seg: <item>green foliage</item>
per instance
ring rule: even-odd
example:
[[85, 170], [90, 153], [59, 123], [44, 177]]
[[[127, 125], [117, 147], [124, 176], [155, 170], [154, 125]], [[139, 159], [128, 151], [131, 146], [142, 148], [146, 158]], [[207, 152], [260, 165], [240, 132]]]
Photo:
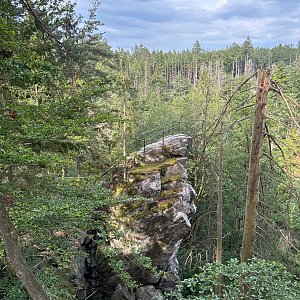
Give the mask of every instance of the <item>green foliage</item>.
[[23, 300], [27, 300], [29, 299], [26, 294], [22, 288], [21, 284], [17, 277], [6, 272], [4, 277], [0, 278], [1, 285], [0, 286], [0, 295], [4, 297], [1, 299], [8, 300], [13, 300], [18, 299]]
[[[33, 196], [27, 195], [27, 197], [23, 195], [16, 202], [10, 214], [13, 221], [18, 230], [25, 245], [29, 242], [35, 245], [39, 249], [43, 249], [45, 259], [53, 261], [62, 269], [68, 267], [75, 256], [80, 254], [78, 241], [91, 229], [97, 229], [102, 235], [102, 241], [105, 242], [107, 235], [105, 228], [106, 208], [115, 202], [107, 191], [98, 183], [87, 180], [75, 178], [70, 178], [63, 180], [48, 178], [47, 187], [46, 186], [47, 195], [38, 193]], [[53, 179], [52, 186], [50, 184]]]
[[133, 279], [131, 275], [125, 270], [125, 266], [124, 261], [119, 259], [119, 260], [111, 258], [108, 261], [109, 266], [118, 274], [118, 276], [124, 285], [131, 289], [137, 288], [138, 286], [137, 282]]
[[[29, 264], [43, 283], [51, 299], [73, 299], [74, 292], [69, 287], [61, 286], [68, 281], [67, 276], [75, 256], [84, 254], [79, 251], [80, 239], [85, 236], [88, 230], [97, 228], [102, 234], [102, 239], [106, 241], [105, 224], [105, 210], [112, 202], [110, 195], [94, 179], [95, 173], [99, 175], [100, 169], [92, 170], [84, 163], [95, 159], [90, 155], [95, 148], [92, 142], [97, 134], [93, 127], [110, 119], [109, 112], [104, 111], [99, 103], [103, 102], [103, 96], [110, 86], [106, 74], [109, 69], [110, 48], [95, 31], [101, 22], [95, 19], [97, 3], [90, 12], [90, 18], [84, 21], [76, 15], [75, 2], [50, 0], [29, 2], [47, 29], [52, 34], [45, 34], [32, 13], [16, 2], [3, 0], [0, 5], [0, 98], [1, 102], [0, 117], [0, 182], [1, 200], [8, 194], [15, 200], [9, 214], [20, 235], [20, 241]], [[8, 299], [26, 299], [15, 279], [5, 272], [5, 277], [0, 279], [0, 285]], [[1, 239], [0, 252], [0, 265], [6, 267]], [[96, 163], [101, 164], [99, 156]], [[41, 269], [35, 267], [42, 265]]]
[[[70, 285], [65, 283], [67, 282], [59, 273], [52, 270], [46, 267], [37, 271], [37, 277], [42, 283], [44, 285], [48, 295], [51, 300], [60, 300], [62, 299], [67, 300], [76, 299], [74, 295], [74, 288]], [[0, 295], [4, 296], [0, 299], [7, 300], [30, 300], [27, 294], [22, 287], [17, 277], [11, 274], [7, 271], [1, 279], [0, 277]]]
[[75, 293], [74, 289], [64, 276], [58, 272], [54, 272], [52, 268], [46, 268], [48, 267], [41, 269], [37, 274], [38, 279], [40, 280], [45, 287], [45, 289], [51, 300], [62, 300], [60, 299], [68, 300], [77, 299], [74, 295]]
[[[117, 275], [125, 286], [126, 286], [130, 289], [134, 289], [138, 287], [141, 283], [136, 281], [126, 269], [126, 266], [133, 265], [148, 273], [158, 278], [164, 275], [164, 272], [158, 271], [154, 265], [150, 257], [144, 255], [142, 251], [146, 249], [141, 249], [140, 245], [130, 245], [128, 250], [128, 244], [125, 254], [123, 248], [116, 248], [118, 247], [110, 248], [104, 244], [100, 244], [98, 248], [98, 255], [103, 256], [107, 261], [108, 265]], [[118, 238], [122, 241], [123, 236], [124, 232], [121, 233], [119, 229], [115, 227], [110, 234], [110, 239]], [[118, 233], [113, 231], [118, 230]]]
[[[199, 272], [190, 278], [183, 280], [180, 284], [180, 290], [185, 300], [186, 299], [230, 299], [232, 300], [246, 297], [242, 291], [243, 286], [250, 288], [248, 296], [252, 299], [266, 300], [279, 299], [298, 299], [300, 295], [299, 289], [300, 285], [299, 281], [293, 277], [293, 275], [288, 272], [284, 266], [276, 262], [257, 259], [253, 259], [249, 264], [243, 263], [241, 264], [235, 259], [223, 264], [208, 264], [200, 268]], [[220, 275], [222, 279], [222, 295], [215, 295], [215, 287], [218, 281]]]
[[[190, 163], [190, 180], [196, 190], [198, 211], [192, 222], [193, 231], [180, 251], [182, 260], [191, 268], [183, 268], [183, 273], [191, 275], [204, 260], [212, 262], [214, 255], [216, 176], [220, 136], [224, 137], [223, 207], [224, 219], [223, 259], [237, 258], [240, 248], [249, 148], [249, 140], [256, 80], [250, 80], [235, 95], [227, 108], [227, 103], [237, 87], [260, 65], [272, 66], [272, 77], [294, 101], [290, 110], [278, 95], [270, 93], [268, 104], [268, 129], [274, 140], [265, 142], [258, 222], [257, 252], [263, 257], [275, 257], [292, 266], [299, 265], [299, 255], [296, 251], [300, 226], [299, 211], [299, 188], [300, 168], [299, 131], [290, 113], [298, 121], [300, 97], [298, 48], [291, 45], [279, 45], [273, 48], [254, 48], [249, 37], [240, 45], [235, 43], [226, 49], [215, 51], [204, 51], [197, 40], [191, 50], [177, 52], [150, 51], [140, 44], [131, 51], [120, 50], [113, 54], [97, 29], [102, 23], [96, 19], [97, 2], [92, 6], [88, 20], [76, 15], [76, 1], [29, 1], [53, 36], [45, 33], [33, 15], [15, 1], [2, 0], [0, 4], [0, 195], [13, 195], [15, 202], [9, 213], [20, 234], [20, 242], [28, 255], [30, 266], [38, 265], [41, 257], [47, 261], [47, 267], [37, 272], [52, 299], [70, 299], [60, 284], [64, 279], [52, 272], [53, 267], [61, 271], [68, 268], [74, 256], [80, 254], [77, 241], [90, 229], [98, 229], [103, 242], [108, 241], [117, 232], [108, 234], [106, 228], [106, 208], [123, 200], [112, 198], [99, 182], [99, 176], [117, 161], [123, 160], [126, 154], [165, 135], [178, 132], [191, 134], [193, 141]], [[269, 299], [275, 292], [282, 295], [273, 285], [267, 286], [267, 279], [274, 282], [289, 296], [295, 296], [293, 283], [288, 284], [288, 274], [278, 265], [256, 259], [249, 265], [238, 265], [235, 260], [223, 265], [209, 265], [183, 284], [183, 292], [200, 291], [204, 297], [212, 297], [217, 273], [224, 276], [223, 296], [234, 300], [240, 293], [241, 278], [246, 274], [257, 274], [258, 282], [253, 275], [248, 278], [257, 299]], [[109, 252], [105, 254], [111, 266], [129, 287], [136, 286], [118, 254]], [[14, 277], [9, 275], [0, 280], [7, 299], [24, 299], [25, 295]], [[148, 258], [136, 253], [133, 258], [138, 265], [151, 272], [156, 273]], [[139, 173], [164, 167], [158, 163], [146, 168], [142, 166], [132, 172]], [[0, 263], [4, 264], [3, 244], [0, 244]], [[222, 121], [222, 130], [219, 118], [224, 108], [228, 109]], [[275, 271], [268, 275], [262, 270], [270, 268]], [[285, 231], [290, 239], [282, 242]], [[111, 181], [111, 172], [104, 177]], [[172, 165], [172, 160], [165, 165]]]
[[290, 223], [291, 229], [296, 230], [300, 230], [300, 211], [298, 203], [294, 202], [295, 203], [291, 203], [290, 210]]
[[117, 248], [112, 249], [104, 245], [100, 247], [102, 248], [98, 248], [99, 254], [103, 255], [104, 257], [107, 261], [109, 267], [116, 272], [116, 273], [124, 285], [131, 289], [138, 287], [138, 284], [131, 275], [127, 272], [124, 259], [120, 258], [122, 253], [121, 249], [117, 249]]

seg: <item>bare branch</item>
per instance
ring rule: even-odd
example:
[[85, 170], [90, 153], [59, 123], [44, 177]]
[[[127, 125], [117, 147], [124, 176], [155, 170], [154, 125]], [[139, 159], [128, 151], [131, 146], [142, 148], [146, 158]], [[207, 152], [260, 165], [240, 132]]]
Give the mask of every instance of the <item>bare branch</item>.
[[223, 118], [226, 114], [229, 106], [237, 92], [252, 78], [257, 74], [257, 71], [254, 73], [249, 77], [242, 82], [236, 89], [230, 97], [226, 103], [223, 110], [219, 116], [211, 125], [207, 130], [210, 130], [214, 125], [214, 128], [212, 132], [208, 137], [208, 139], [213, 135], [216, 129], [222, 120]]
[[62, 51], [66, 53], [66, 51], [62, 43], [51, 31], [46, 25], [43, 21], [38, 15], [36, 11], [34, 10], [32, 6], [28, 0], [19, 0], [28, 12], [29, 14], [33, 16], [36, 21], [39, 25], [42, 31], [47, 34], [50, 38], [52, 40], [57, 44]]
[[300, 107], [300, 105], [295, 101], [290, 98], [287, 98], [281, 90], [277, 83], [276, 82], [272, 80], [271, 83], [271, 90], [272, 90], [279, 94], [283, 100], [284, 100], [287, 107], [290, 115], [293, 121], [298, 128], [299, 129], [300, 129], [300, 125], [299, 124], [296, 120], [292, 111], [287, 100], [288, 99], [294, 103], [297, 107]]

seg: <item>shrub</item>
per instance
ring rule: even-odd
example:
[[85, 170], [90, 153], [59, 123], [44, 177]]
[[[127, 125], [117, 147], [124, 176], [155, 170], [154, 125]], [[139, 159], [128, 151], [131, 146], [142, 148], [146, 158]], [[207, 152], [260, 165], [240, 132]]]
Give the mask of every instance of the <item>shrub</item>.
[[[300, 283], [292, 274], [288, 272], [284, 266], [276, 262], [258, 259], [254, 258], [250, 263], [239, 263], [237, 259], [231, 260], [224, 264], [211, 263], [204, 266], [200, 269], [198, 273], [189, 278], [182, 281], [179, 287], [184, 299], [192, 299], [196, 300], [207, 299], [228, 299], [233, 300], [245, 297], [242, 287], [245, 286], [249, 288], [247, 295], [250, 299], [264, 300], [273, 299], [291, 300], [300, 299]], [[222, 295], [215, 295], [215, 287], [221, 275], [222, 281]]]

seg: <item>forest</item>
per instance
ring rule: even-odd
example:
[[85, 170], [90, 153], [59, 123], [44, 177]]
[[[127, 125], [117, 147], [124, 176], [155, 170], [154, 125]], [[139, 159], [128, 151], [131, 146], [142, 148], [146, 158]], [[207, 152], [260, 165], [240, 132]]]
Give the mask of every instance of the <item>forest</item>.
[[[76, 2], [55, 0], [1, 0], [0, 9], [0, 300], [137, 299], [257, 299], [300, 300], [300, 45], [280, 44], [272, 48], [254, 47], [249, 36], [242, 44], [235, 43], [221, 50], [205, 50], [197, 40], [191, 49], [180, 51], [149, 50], [144, 45], [136, 45], [130, 50], [112, 48], [102, 32], [102, 21], [97, 19], [97, 10], [102, 8], [96, 1], [89, 11], [89, 17], [85, 19], [76, 13]], [[170, 262], [160, 262], [146, 249], [134, 243], [123, 245], [131, 235], [141, 242], [168, 229], [157, 223], [151, 224], [149, 214], [166, 221], [176, 205], [178, 185], [183, 182], [193, 190], [193, 209], [179, 214], [189, 226], [188, 232], [173, 245], [172, 260], [176, 264], [174, 272]], [[180, 154], [173, 156], [167, 148], [170, 139], [179, 137], [190, 139], [189, 152], [182, 180], [177, 173], [167, 176], [165, 171], [177, 165]], [[162, 176], [161, 183], [172, 190], [160, 191], [161, 198], [154, 203], [153, 197], [136, 191], [133, 186], [156, 176]], [[145, 154], [159, 140], [164, 161], [145, 163]], [[168, 242], [159, 240], [160, 252], [168, 246]], [[137, 238], [140, 232], [148, 232], [147, 237]], [[144, 154], [144, 162], [139, 161]]]

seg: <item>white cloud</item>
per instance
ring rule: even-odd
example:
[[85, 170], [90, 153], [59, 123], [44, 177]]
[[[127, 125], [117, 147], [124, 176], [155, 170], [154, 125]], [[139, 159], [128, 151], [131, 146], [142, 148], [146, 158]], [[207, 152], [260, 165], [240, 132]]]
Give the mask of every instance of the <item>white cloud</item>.
[[[106, 25], [100, 29], [106, 31], [105, 37], [115, 49], [119, 46], [128, 49], [132, 48], [136, 44], [143, 44], [151, 49], [159, 49], [166, 50], [191, 48], [195, 41], [199, 40], [202, 46], [207, 49], [225, 48], [235, 42], [242, 43], [249, 35], [253, 41], [255, 46], [272, 46], [279, 43], [297, 43], [300, 38], [299, 26], [300, 0], [289, 0], [287, 6], [287, 1], [274, 0], [159, 0], [102, 0], [98, 16]], [[92, 5], [92, 0], [77, 0], [80, 12], [88, 9], [86, 8]]]
[[217, 10], [222, 9], [228, 4], [228, 0], [219, 0], [215, 5], [215, 7]]

